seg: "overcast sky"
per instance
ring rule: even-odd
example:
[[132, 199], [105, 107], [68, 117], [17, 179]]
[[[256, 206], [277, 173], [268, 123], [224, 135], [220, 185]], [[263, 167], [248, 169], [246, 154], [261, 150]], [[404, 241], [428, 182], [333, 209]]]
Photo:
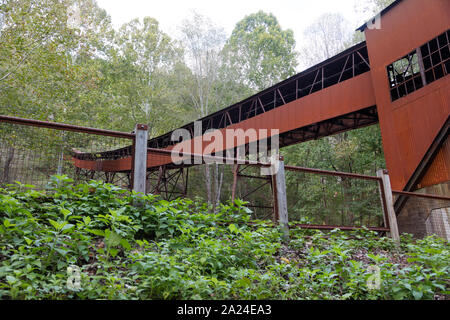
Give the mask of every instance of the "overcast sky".
[[301, 43], [303, 30], [322, 14], [328, 12], [341, 13], [355, 29], [370, 17], [363, 17], [355, 12], [356, 5], [364, 0], [223, 0], [219, 1], [213, 0], [97, 0], [98, 4], [110, 14], [114, 26], [118, 27], [122, 24], [138, 17], [150, 16], [159, 21], [162, 30], [175, 38], [178, 34], [178, 27], [183, 19], [189, 16], [190, 12], [194, 10], [200, 14], [208, 17], [218, 25], [223, 27], [228, 35], [230, 35], [236, 23], [249, 14], [262, 10], [275, 15], [283, 29], [293, 29], [297, 44]]

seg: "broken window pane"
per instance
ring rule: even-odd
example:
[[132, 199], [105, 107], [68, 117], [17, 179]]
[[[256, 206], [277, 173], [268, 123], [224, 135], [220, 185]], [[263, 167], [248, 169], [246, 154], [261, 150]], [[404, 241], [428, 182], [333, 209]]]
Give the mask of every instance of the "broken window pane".
[[390, 84], [391, 92], [391, 97], [392, 101], [394, 101], [401, 97], [406, 95], [416, 90], [421, 86], [417, 86], [418, 81], [416, 81], [416, 78], [420, 78], [420, 66], [418, 61], [418, 57], [415, 50], [409, 54], [396, 61], [387, 67], [387, 70]]
[[[419, 56], [415, 50], [391, 64], [387, 68], [388, 77], [390, 88], [391, 100], [394, 101], [415, 91], [421, 88], [425, 85], [444, 77], [449, 74], [450, 64], [450, 53], [449, 40], [450, 30], [447, 31], [426, 43], [421, 46], [419, 51], [422, 57], [421, 63], [419, 61]], [[421, 65], [423, 69], [424, 79], [422, 79], [421, 70]]]

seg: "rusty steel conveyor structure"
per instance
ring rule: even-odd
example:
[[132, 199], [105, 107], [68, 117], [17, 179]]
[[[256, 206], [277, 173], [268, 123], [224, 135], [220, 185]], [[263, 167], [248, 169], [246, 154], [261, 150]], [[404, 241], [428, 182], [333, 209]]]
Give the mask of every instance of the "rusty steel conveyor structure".
[[[279, 140], [280, 148], [290, 145], [377, 123], [378, 119], [374, 96], [367, 96], [364, 92], [370, 89], [371, 83], [369, 75], [370, 67], [366, 43], [362, 42], [352, 47], [332, 58], [233, 105], [200, 119], [202, 125], [203, 135], [207, 130], [216, 129], [267, 129], [276, 128], [280, 130]], [[74, 155], [75, 166], [89, 170], [126, 172], [131, 170], [132, 146], [119, 149], [97, 153], [78, 153]], [[179, 142], [171, 140], [173, 130], [163, 135], [149, 140], [147, 144], [149, 148], [169, 150]], [[148, 171], [156, 170], [160, 165], [168, 165], [172, 168], [180, 167], [171, 163], [170, 157], [153, 154], [148, 158]], [[345, 104], [339, 104], [340, 98], [334, 103], [324, 104], [322, 91], [327, 91], [328, 95], [344, 97], [348, 97]], [[188, 130], [195, 138], [194, 121], [180, 128]], [[313, 107], [318, 111], [312, 113]], [[335, 115], [331, 119], [328, 115]]]
[[[421, 163], [436, 137], [445, 124], [450, 114], [450, 50], [450, 2], [446, 0], [434, 0], [430, 2], [419, 0], [398, 0], [380, 13], [380, 27], [368, 28], [366, 24], [359, 28], [365, 35], [366, 40], [323, 62], [233, 105], [200, 119], [203, 131], [195, 137], [194, 122], [180, 128], [188, 130], [193, 138], [189, 141], [171, 141], [172, 131], [148, 141], [148, 148], [170, 150], [179, 143], [192, 146], [204, 136], [206, 130], [247, 129], [279, 129], [279, 148], [349, 130], [380, 123], [384, 151], [393, 189], [411, 191], [421, 187], [450, 181], [450, 143], [442, 143], [435, 159], [431, 159], [423, 179], [412, 182], [412, 177], [418, 177], [417, 170], [423, 167]], [[125, 148], [97, 153], [74, 153], [74, 165], [81, 170], [108, 172], [130, 172], [132, 168], [132, 155], [133, 145]], [[147, 170], [151, 173], [159, 170], [163, 167], [168, 170], [181, 167], [172, 163], [169, 155], [149, 153], [147, 157]], [[398, 66], [406, 63], [406, 68], [400, 71]], [[257, 141], [269, 138], [258, 135]], [[206, 144], [201, 141], [203, 150]]]

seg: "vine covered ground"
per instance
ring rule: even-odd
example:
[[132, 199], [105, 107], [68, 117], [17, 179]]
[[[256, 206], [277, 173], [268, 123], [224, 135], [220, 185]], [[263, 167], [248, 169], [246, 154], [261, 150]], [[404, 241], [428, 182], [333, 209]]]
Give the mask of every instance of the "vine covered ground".
[[30, 186], [17, 183], [0, 190], [0, 299], [445, 299], [449, 296], [450, 262], [450, 245], [436, 236], [414, 241], [409, 235], [403, 235], [400, 245], [365, 229], [350, 232], [332, 231], [327, 233], [291, 228], [289, 241], [283, 238], [283, 232], [268, 221], [255, 221], [250, 219], [250, 212], [241, 201], [220, 206], [215, 214], [211, 214], [207, 206], [200, 201], [181, 199], [169, 202], [154, 195], [139, 195], [96, 181], [76, 185], [65, 176], [53, 176], [46, 190], [39, 191]]

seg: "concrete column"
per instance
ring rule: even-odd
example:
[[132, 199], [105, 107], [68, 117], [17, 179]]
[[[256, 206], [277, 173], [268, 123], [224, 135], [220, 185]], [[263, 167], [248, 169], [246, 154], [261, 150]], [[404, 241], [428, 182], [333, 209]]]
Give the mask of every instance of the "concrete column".
[[[377, 170], [377, 176], [382, 178], [382, 186], [381, 186], [384, 190], [387, 212], [388, 213], [384, 215], [389, 219], [390, 237], [398, 243], [400, 239], [397, 222], [397, 218], [394, 209], [393, 202], [393, 198], [391, 186], [389, 176], [386, 170]], [[384, 211], [384, 206], [383, 209]]]
[[273, 174], [272, 178], [273, 184], [273, 188], [275, 204], [275, 221], [278, 220], [278, 223], [282, 226], [285, 237], [287, 240], [289, 237], [288, 214], [287, 206], [286, 185], [285, 177], [284, 160], [282, 156], [279, 159], [277, 170]]
[[140, 192], [145, 194], [146, 190], [146, 184], [147, 162], [147, 153], [148, 131], [148, 126], [143, 124], [137, 124], [135, 128], [134, 156], [133, 171], [133, 191]]

